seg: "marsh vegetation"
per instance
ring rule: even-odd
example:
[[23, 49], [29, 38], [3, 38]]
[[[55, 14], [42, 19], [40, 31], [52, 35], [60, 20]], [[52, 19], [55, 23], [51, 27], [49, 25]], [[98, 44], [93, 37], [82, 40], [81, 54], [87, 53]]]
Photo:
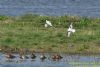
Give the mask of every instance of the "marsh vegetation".
[[[37, 51], [38, 52], [42, 51], [47, 52], [59, 52], [76, 53], [100, 53], [100, 22], [100, 18], [83, 17], [75, 16], [42, 16], [29, 14], [25, 14], [25, 15], [13, 17], [9, 16], [0, 16], [0, 47], [2, 50], [9, 49], [7, 50], [12, 49], [12, 51], [16, 51], [21, 48], [29, 49], [30, 51], [33, 50]], [[67, 35], [67, 29], [69, 25], [72, 21], [74, 27], [76, 30], [77, 31], [68, 38]], [[46, 20], [50, 20], [53, 25], [53, 27], [47, 28], [44, 27], [45, 21]]]

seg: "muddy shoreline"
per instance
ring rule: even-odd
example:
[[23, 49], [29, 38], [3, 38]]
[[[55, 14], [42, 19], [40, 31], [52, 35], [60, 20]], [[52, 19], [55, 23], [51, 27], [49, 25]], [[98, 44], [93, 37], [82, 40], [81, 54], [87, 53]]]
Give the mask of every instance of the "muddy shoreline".
[[[52, 51], [40, 51], [42, 50], [39, 51], [27, 49], [23, 49], [23, 52], [25, 52], [25, 54], [29, 54], [33, 52], [36, 53], [57, 53], [61, 54], [74, 55], [100, 55], [100, 52], [87, 52], [83, 51], [79, 52], [69, 52], [71, 51], [67, 52], [69, 51], [64, 52], [60, 51], [62, 52]], [[7, 50], [9, 49], [0, 49], [0, 53], [5, 53], [10, 52], [16, 54], [20, 53], [20, 49], [16, 50], [11, 49]]]

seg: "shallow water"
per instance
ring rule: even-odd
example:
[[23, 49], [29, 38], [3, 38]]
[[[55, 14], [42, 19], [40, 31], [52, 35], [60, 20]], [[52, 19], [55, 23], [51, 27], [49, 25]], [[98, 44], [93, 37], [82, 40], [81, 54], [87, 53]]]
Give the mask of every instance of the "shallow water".
[[52, 15], [56, 16], [68, 14], [66, 15], [76, 15], [85, 16], [100, 17], [100, 0], [0, 0], [0, 14], [3, 15], [8, 15], [12, 16], [25, 14], [26, 13], [30, 13], [42, 15]]
[[[40, 60], [39, 56], [40, 58], [40, 54], [38, 53], [35, 55], [37, 56], [36, 59], [33, 60], [29, 58], [30, 59], [25, 59], [23, 60], [19, 59], [19, 58], [18, 54], [15, 54], [16, 58], [14, 59], [9, 60], [3, 56], [5, 55], [1, 53], [0, 54], [0, 67], [82, 67], [80, 66], [89, 67], [95, 66], [98, 67], [100, 66], [100, 55], [73, 55], [61, 54], [63, 57], [63, 59], [54, 61], [51, 59], [50, 60], [50, 56], [53, 54], [47, 53], [45, 54], [47, 58], [48, 59], [42, 60], [44, 61]], [[30, 55], [26, 55], [29, 57], [30, 57]]]

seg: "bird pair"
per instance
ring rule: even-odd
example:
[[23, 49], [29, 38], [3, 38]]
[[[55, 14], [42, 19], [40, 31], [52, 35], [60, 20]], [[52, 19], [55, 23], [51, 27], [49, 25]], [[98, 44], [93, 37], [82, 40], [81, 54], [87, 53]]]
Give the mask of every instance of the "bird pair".
[[[66, 36], [70, 37], [71, 33], [73, 33], [77, 30], [73, 29], [73, 27], [72, 23], [71, 23], [67, 31], [68, 31], [68, 35]], [[51, 22], [47, 20], [46, 21], [46, 22], [44, 26], [46, 27], [44, 28], [50, 27], [48, 26], [52, 27], [53, 26]]]

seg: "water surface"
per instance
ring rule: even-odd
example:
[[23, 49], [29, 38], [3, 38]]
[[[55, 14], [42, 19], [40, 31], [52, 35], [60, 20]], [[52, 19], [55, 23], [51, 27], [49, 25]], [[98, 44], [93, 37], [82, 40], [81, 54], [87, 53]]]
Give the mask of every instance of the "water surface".
[[65, 15], [76, 15], [85, 16], [100, 17], [100, 0], [0, 0], [0, 15], [8, 15], [12, 16], [21, 15], [26, 13], [30, 13], [42, 15], [51, 15], [56, 16], [63, 15], [67, 14]]
[[[54, 61], [49, 57], [53, 54], [48, 53], [46, 54], [45, 54], [47, 58], [48, 59], [42, 60], [44, 61], [40, 60], [40, 54], [36, 54], [37, 58], [36, 56], [36, 59], [32, 60], [31, 58], [22, 60], [20, 58], [19, 60], [19, 55], [17, 54], [15, 54], [16, 58], [14, 59], [9, 60], [3, 56], [5, 55], [4, 54], [0, 54], [0, 67], [82, 67], [80, 66], [89, 67], [93, 67], [91, 66], [99, 67], [100, 65], [100, 55], [73, 55], [61, 54], [63, 57], [63, 59]], [[30, 55], [26, 55], [29, 57], [30, 57]]]

